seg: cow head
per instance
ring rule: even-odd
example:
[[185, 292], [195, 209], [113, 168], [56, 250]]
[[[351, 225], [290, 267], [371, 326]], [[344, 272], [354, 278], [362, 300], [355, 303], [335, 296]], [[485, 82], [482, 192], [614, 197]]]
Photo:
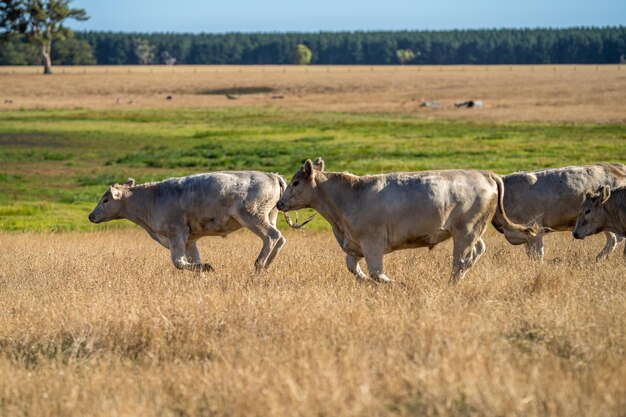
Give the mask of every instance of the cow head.
[[123, 185], [116, 184], [110, 187], [104, 194], [97, 205], [89, 215], [89, 220], [93, 223], [100, 223], [121, 218], [120, 212], [123, 208], [123, 200], [130, 187], [134, 186], [136, 180], [129, 178]]
[[293, 176], [290, 183], [275, 206], [280, 210], [283, 211], [295, 210], [310, 207], [315, 199], [317, 186], [315, 180], [317, 175], [324, 171], [324, 160], [319, 156], [313, 163], [310, 159], [307, 159], [301, 168]]
[[579, 209], [579, 213], [575, 227], [572, 233], [574, 238], [579, 239], [584, 239], [584, 237], [601, 232], [605, 227], [607, 220], [607, 214], [604, 209], [604, 205], [610, 197], [611, 191], [610, 186], [603, 186], [595, 193], [588, 193], [582, 203]]

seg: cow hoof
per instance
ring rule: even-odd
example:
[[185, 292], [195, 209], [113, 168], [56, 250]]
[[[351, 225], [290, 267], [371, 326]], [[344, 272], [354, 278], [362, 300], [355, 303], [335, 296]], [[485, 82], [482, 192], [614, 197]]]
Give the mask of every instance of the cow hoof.
[[394, 282], [394, 281], [390, 279], [390, 278], [383, 274], [382, 274], [375, 277], [374, 278], [377, 282], [385, 284], [390, 284]]
[[206, 263], [201, 265], [201, 271], [204, 272], [214, 272], [215, 270], [210, 264]]

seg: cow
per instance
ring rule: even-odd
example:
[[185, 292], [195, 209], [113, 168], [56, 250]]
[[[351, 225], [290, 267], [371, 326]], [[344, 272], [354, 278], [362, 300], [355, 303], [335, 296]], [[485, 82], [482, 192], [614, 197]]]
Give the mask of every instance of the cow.
[[[570, 231], [575, 224], [578, 214], [578, 209], [584, 198], [586, 193], [593, 191], [604, 185], [614, 187], [626, 184], [626, 166], [618, 163], [598, 163], [590, 165], [566, 167], [514, 173], [503, 177], [505, 190], [504, 209], [513, 222], [525, 224], [533, 222], [542, 227], [542, 232], [533, 237], [507, 228], [498, 212], [491, 223], [499, 232], [503, 233], [507, 241], [514, 245], [524, 244], [528, 257], [542, 262], [544, 254], [543, 235], [551, 231]], [[606, 244], [596, 258], [599, 262], [605, 259], [623, 239], [610, 232], [606, 232]]]
[[264, 268], [268, 268], [286, 241], [276, 226], [277, 211], [275, 204], [286, 187], [284, 179], [276, 174], [253, 171], [226, 171], [199, 174], [137, 185], [131, 177], [123, 185], [115, 184], [108, 189], [89, 216], [91, 223], [98, 223], [119, 219], [127, 219], [145, 229], [152, 238], [170, 251], [173, 264], [176, 268], [197, 271], [212, 271], [210, 263], [202, 263], [195, 241], [204, 236], [224, 236], [244, 226], [263, 240], [262, 249], [255, 262], [255, 269], [258, 273]]
[[603, 232], [609, 232], [619, 236], [622, 238], [626, 237], [626, 187], [621, 187], [611, 190], [610, 186], [605, 185], [599, 189], [597, 193], [588, 193], [580, 206], [577, 220], [572, 233], [574, 238], [579, 239], [583, 239], [587, 236]]
[[[484, 252], [486, 247], [481, 237], [497, 209], [502, 211], [503, 181], [498, 175], [485, 171], [463, 170], [450, 170], [394, 173], [377, 175], [357, 176], [348, 173], [324, 172], [324, 160], [318, 158], [314, 163], [309, 158], [295, 174], [277, 204], [279, 210], [286, 211], [309, 207], [314, 209], [330, 223], [335, 237], [346, 256], [346, 267], [359, 281], [367, 278], [359, 266], [360, 259], [365, 258], [371, 279], [381, 282], [392, 282], [383, 270], [383, 255], [400, 249], [424, 247], [432, 248], [440, 242], [452, 238], [454, 244], [451, 283], [457, 283]], [[535, 234], [535, 228], [511, 223], [507, 226], [522, 233]]]

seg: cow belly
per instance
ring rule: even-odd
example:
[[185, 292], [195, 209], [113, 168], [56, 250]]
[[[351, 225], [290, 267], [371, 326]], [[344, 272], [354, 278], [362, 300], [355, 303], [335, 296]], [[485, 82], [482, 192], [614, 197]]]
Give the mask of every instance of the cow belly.
[[411, 236], [404, 239], [398, 242], [391, 242], [391, 244], [388, 248], [387, 253], [395, 250], [402, 249], [425, 247], [431, 247], [450, 238], [451, 236], [449, 232], [444, 230], [441, 230], [434, 233], [426, 235], [416, 236]]
[[231, 217], [217, 217], [213, 218], [202, 219], [202, 221], [194, 224], [190, 223], [191, 231], [191, 235], [196, 237], [207, 236], [225, 236], [230, 233], [241, 228], [241, 224], [235, 219]]

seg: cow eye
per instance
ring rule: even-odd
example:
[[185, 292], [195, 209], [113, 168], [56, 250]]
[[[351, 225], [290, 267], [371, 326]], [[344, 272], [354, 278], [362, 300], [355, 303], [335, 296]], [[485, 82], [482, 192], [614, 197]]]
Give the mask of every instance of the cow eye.
[[294, 181], [293, 184], [294, 188], [295, 187], [299, 185], [299, 181]]
[[103, 204], [105, 204], [110, 200], [108, 199], [104, 199], [103, 202]]
[[591, 210], [589, 209], [587, 209], [584, 214], [586, 215], [590, 214]]

